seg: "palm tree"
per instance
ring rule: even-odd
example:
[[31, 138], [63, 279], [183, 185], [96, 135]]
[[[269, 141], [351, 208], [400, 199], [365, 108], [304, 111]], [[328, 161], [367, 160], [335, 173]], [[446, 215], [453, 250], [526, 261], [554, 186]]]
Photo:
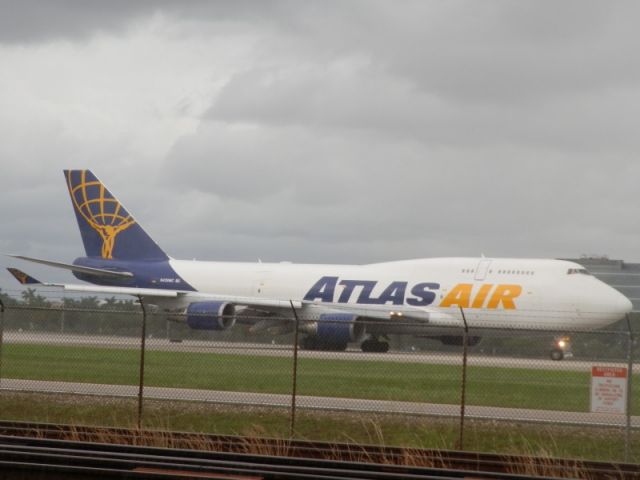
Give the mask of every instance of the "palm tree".
[[24, 303], [29, 306], [36, 307], [48, 307], [51, 305], [44, 296], [38, 295], [36, 290], [32, 288], [28, 288], [27, 290], [23, 291], [21, 295]]

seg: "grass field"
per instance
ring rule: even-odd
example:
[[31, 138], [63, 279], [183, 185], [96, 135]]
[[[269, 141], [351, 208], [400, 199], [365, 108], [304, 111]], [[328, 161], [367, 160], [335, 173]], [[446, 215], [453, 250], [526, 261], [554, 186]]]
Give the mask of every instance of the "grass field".
[[[459, 366], [388, 362], [315, 359], [299, 359], [298, 374], [298, 394], [310, 395], [455, 404], [459, 403], [461, 370]], [[292, 362], [290, 358], [225, 354], [158, 351], [147, 351], [146, 355], [145, 385], [267, 393], [290, 393]], [[468, 369], [467, 404], [502, 407], [529, 408], [586, 412], [589, 408], [589, 373], [581, 372], [475, 366]], [[8, 378], [133, 385], [138, 383], [139, 354], [136, 350], [21, 344], [3, 345], [1, 377]], [[640, 414], [640, 376], [634, 375], [633, 413]]]
[[[516, 424], [501, 422], [466, 422], [464, 446], [466, 450], [530, 455], [535, 456], [617, 461], [624, 460], [624, 434], [622, 429], [582, 428], [565, 426]], [[448, 450], [456, 448], [459, 432], [458, 419], [438, 419], [411, 416], [308, 412], [300, 412], [297, 416], [295, 438], [339, 442], [376, 444]], [[289, 418], [285, 410], [218, 406], [189, 402], [173, 402], [145, 401], [143, 427], [152, 429], [281, 438], [289, 438]], [[137, 407], [134, 400], [101, 399], [64, 395], [18, 394], [4, 392], [0, 397], [0, 408], [3, 420], [17, 420], [84, 425], [135, 427]], [[640, 462], [640, 431], [633, 431], [630, 461]]]

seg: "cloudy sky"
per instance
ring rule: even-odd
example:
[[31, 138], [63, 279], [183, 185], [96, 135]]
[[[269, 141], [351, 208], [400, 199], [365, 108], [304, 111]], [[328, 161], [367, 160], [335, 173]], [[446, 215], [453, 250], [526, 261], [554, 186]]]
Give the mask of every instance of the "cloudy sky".
[[[211, 1], [0, 1], [0, 251], [70, 261], [83, 252], [61, 171], [65, 168], [91, 168], [172, 257], [217, 260], [363, 263], [405, 258], [437, 256], [507, 256], [562, 257], [591, 253], [640, 261], [640, 34], [637, 27], [640, 10], [638, 2], [540, 1]], [[5, 258], [2, 266], [18, 265], [51, 280], [70, 280], [66, 273], [30, 267]], [[7, 273], [0, 273], [0, 288], [15, 288]]]

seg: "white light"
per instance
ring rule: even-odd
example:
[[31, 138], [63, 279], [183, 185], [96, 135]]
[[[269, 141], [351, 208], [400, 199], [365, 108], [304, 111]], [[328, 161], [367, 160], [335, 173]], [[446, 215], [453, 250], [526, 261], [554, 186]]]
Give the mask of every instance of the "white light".
[[564, 348], [566, 346], [566, 342], [563, 340], [559, 340], [557, 343], [559, 347]]

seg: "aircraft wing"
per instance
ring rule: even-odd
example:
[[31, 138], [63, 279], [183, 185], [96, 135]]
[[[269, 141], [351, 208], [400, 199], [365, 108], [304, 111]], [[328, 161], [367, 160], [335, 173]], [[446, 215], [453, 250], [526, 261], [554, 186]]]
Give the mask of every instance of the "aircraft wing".
[[413, 307], [405, 305], [400, 306], [380, 305], [365, 305], [338, 303], [313, 302], [303, 302], [303, 305], [310, 307], [310, 313], [314, 307], [320, 310], [341, 311], [352, 314], [372, 320], [400, 322], [419, 322], [435, 326], [453, 326], [457, 327], [462, 324], [462, 320], [457, 308], [447, 312], [440, 309], [425, 307]]
[[[33, 277], [16, 268], [10, 268], [6, 269], [23, 285], [38, 285], [48, 287], [60, 288], [66, 291], [93, 293], [111, 295], [128, 295], [155, 298], [169, 298], [188, 297], [201, 301], [211, 300], [212, 301], [223, 301], [242, 306], [270, 308], [291, 308], [290, 300], [273, 299], [252, 297], [209, 294], [199, 292], [165, 289], [159, 289], [128, 287], [101, 286], [86, 284], [72, 284], [50, 283], [41, 282]], [[294, 308], [301, 308], [302, 304], [300, 301], [292, 301]]]
[[304, 302], [303, 304], [307, 306], [311, 309], [316, 308], [323, 310], [335, 310], [342, 311], [356, 315], [373, 319], [385, 320], [396, 319], [414, 320], [428, 322], [434, 312], [421, 308], [414, 308], [406, 306], [372, 305], [365, 305], [338, 303], [314, 302]]
[[[307, 306], [309, 314], [315, 310], [320, 314], [327, 311], [342, 311], [375, 320], [418, 321], [429, 323], [451, 323], [455, 316], [429, 309], [406, 306], [372, 305], [359, 305], [339, 303], [313, 302], [257, 297], [223, 295], [180, 290], [109, 286], [102, 286], [87, 284], [72, 284], [44, 283], [16, 268], [7, 269], [22, 285], [40, 285], [48, 287], [60, 288], [66, 291], [92, 293], [110, 295], [128, 295], [155, 298], [169, 298], [188, 297], [196, 301], [221, 301], [252, 308], [291, 308], [292, 303], [294, 308], [299, 309]], [[54, 266], [64, 265], [79, 271], [94, 270], [108, 275], [129, 276], [129, 272], [117, 272], [46, 261], [23, 256], [11, 255], [14, 257]]]

